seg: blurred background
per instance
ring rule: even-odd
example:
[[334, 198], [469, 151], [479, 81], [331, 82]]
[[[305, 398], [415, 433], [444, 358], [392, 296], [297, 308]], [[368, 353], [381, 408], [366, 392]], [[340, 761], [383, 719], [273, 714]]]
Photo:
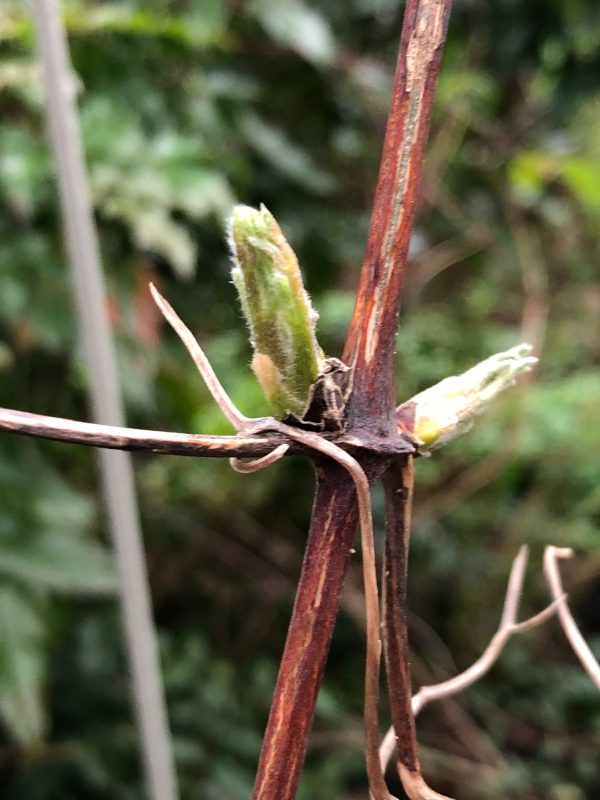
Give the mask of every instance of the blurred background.
[[[523, 542], [532, 548], [522, 614], [533, 613], [548, 601], [540, 559], [546, 543], [577, 548], [577, 557], [562, 570], [574, 613], [594, 651], [600, 654], [600, 247], [600, 6], [584, 0], [456, 0], [442, 68], [398, 339], [398, 400], [521, 340], [534, 344], [541, 366], [523, 385], [505, 395], [468, 434], [419, 464], [409, 587], [414, 684], [438, 681], [466, 667], [482, 652], [497, 625], [511, 561]], [[268, 205], [299, 255], [319, 315], [319, 337], [328, 354], [340, 356], [364, 249], [402, 17], [398, 0], [251, 0], [70, 0], [64, 3], [73, 62], [80, 81], [80, 112], [130, 426], [195, 432], [230, 433], [179, 342], [161, 323], [146, 287], [154, 280], [198, 336], [238, 405], [249, 415], [267, 411], [248, 365], [250, 350], [230, 276], [223, 224], [234, 202]], [[143, 791], [110, 553], [93, 450], [2, 435], [0, 449], [0, 794], [14, 800], [141, 800]], [[219, 461], [136, 455], [134, 461], [182, 800], [248, 800], [310, 516], [313, 478], [309, 464], [295, 458], [254, 476], [240, 477]], [[41, 86], [26, 4], [3, 0], [0, 17], [0, 405], [81, 420], [89, 415], [52, 167], [45, 136]], [[493, 671], [466, 694], [428, 708], [417, 722], [424, 769], [432, 785], [463, 800], [589, 800], [600, 797], [600, 697], [553, 622], [511, 641]], [[299, 796], [303, 800], [357, 800], [366, 796], [361, 721], [364, 637], [359, 556], [350, 569]], [[375, 516], [381, 531], [383, 501], [375, 494]]]

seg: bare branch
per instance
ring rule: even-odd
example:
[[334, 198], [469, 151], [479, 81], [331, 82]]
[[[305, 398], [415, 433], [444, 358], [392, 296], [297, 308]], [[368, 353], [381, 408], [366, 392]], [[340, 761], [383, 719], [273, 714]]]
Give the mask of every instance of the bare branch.
[[343, 358], [354, 370], [354, 385], [349, 408], [350, 425], [393, 426], [394, 348], [404, 271], [417, 203], [424, 151], [429, 131], [431, 111], [452, 0], [407, 0], [399, 54], [367, 246], [354, 310]]
[[250, 421], [236, 407], [222, 385], [200, 345], [192, 333], [179, 317], [169, 303], [163, 297], [151, 282], [149, 285], [152, 296], [160, 311], [184, 344], [189, 353], [214, 400], [236, 431], [240, 430]]
[[[487, 648], [477, 661], [466, 670], [453, 678], [438, 684], [423, 687], [412, 697], [412, 710], [415, 718], [429, 702], [451, 696], [466, 689], [486, 674], [497, 660], [512, 635], [530, 630], [542, 624], [559, 612], [565, 601], [560, 584], [554, 593], [555, 600], [539, 613], [522, 622], [517, 622], [517, 617], [528, 556], [527, 546], [522, 546], [512, 564], [501, 620], [497, 631], [492, 638]], [[390, 728], [386, 734], [380, 749], [380, 758], [382, 769], [387, 766], [396, 745], [395, 729]]]
[[563, 592], [562, 582], [558, 565], [558, 559], [570, 559], [573, 555], [573, 550], [569, 548], [559, 548], [552, 546], [548, 546], [545, 551], [544, 558], [544, 569], [551, 593], [558, 607], [559, 620], [566, 636], [582, 665], [594, 683], [600, 689], [600, 666], [598, 662], [583, 637], [570, 611], [565, 594]]
[[26, 435], [96, 447], [133, 451], [144, 451], [163, 454], [210, 457], [263, 457], [283, 443], [278, 434], [270, 435], [217, 436], [145, 430], [89, 423], [0, 408], [0, 430]]

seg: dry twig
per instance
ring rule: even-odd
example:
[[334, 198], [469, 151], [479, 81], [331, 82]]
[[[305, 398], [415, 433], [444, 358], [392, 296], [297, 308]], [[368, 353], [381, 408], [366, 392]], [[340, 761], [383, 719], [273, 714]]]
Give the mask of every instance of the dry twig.
[[[186, 456], [251, 458], [264, 456], [283, 443], [279, 434], [266, 435], [248, 434], [233, 436], [219, 436], [137, 429], [83, 422], [8, 409], [0, 408], [0, 430], [12, 433], [101, 448]], [[300, 448], [296, 448], [295, 452], [300, 452]]]
[[[539, 613], [522, 622], [516, 622], [528, 557], [528, 549], [524, 544], [512, 564], [502, 615], [499, 626], [486, 649], [479, 659], [466, 670], [453, 678], [438, 684], [423, 687], [412, 697], [412, 710], [415, 718], [425, 705], [432, 701], [449, 697], [466, 689], [486, 674], [498, 659], [509, 639], [515, 634], [527, 631], [542, 624], [554, 615], [566, 601], [560, 587], [554, 595], [554, 601]], [[393, 728], [389, 728], [380, 749], [380, 758], [382, 769], [386, 768], [395, 747], [396, 736]]]
[[214, 400], [236, 431], [241, 431], [250, 420], [238, 410], [225, 390], [196, 338], [170, 305], [157, 290], [153, 283], [150, 283], [150, 291], [154, 300], [162, 314], [180, 338], [193, 360], [203, 380]]
[[544, 569], [549, 587], [558, 609], [558, 614], [561, 625], [568, 640], [582, 665], [596, 686], [600, 689], [600, 665], [583, 637], [570, 611], [566, 596], [563, 591], [562, 582], [557, 562], [562, 559], [570, 559], [573, 555], [573, 550], [569, 548], [560, 548], [548, 545], [544, 554]]

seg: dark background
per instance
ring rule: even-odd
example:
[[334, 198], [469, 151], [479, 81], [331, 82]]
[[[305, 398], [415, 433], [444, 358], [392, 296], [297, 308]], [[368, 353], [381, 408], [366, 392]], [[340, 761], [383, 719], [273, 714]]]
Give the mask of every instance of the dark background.
[[[510, 563], [522, 542], [532, 547], [523, 613], [532, 613], [548, 601], [540, 562], [545, 543], [575, 547], [578, 556], [563, 568], [573, 610], [592, 647], [599, 653], [600, 477], [600, 295], [598, 229], [600, 216], [600, 6], [583, 0], [462, 0], [454, 9], [436, 104], [398, 341], [398, 400], [521, 340], [534, 344], [541, 365], [528, 381], [502, 398], [468, 434], [418, 466], [410, 587], [414, 683], [435, 682], [469, 665], [481, 653], [497, 625]], [[130, 425], [135, 427], [230, 433], [178, 341], [161, 323], [148, 297], [147, 282], [154, 279], [200, 339], [235, 400], [248, 415], [267, 411], [248, 365], [251, 354], [230, 276], [223, 224], [234, 202], [268, 205], [298, 253], [320, 320], [318, 337], [330, 355], [341, 355], [366, 236], [403, 9], [394, 0], [348, 0], [341, 2], [198, 0], [96, 2], [65, 2], [73, 62], [81, 82], [80, 111]], [[0, 452], [0, 792], [11, 800], [136, 800], [143, 795], [110, 557], [92, 450], [2, 435]], [[309, 520], [313, 480], [309, 464], [292, 458], [256, 476], [239, 477], [224, 463], [169, 457], [134, 456], [182, 800], [248, 799]], [[88, 419], [87, 382], [81, 362], [29, 19], [22, 3], [4, 0], [0, 17], [0, 405], [78, 419]], [[591, 800], [600, 796], [600, 697], [553, 622], [511, 641], [492, 673], [462, 696], [430, 706], [417, 723], [424, 769], [432, 785], [464, 800]], [[299, 796], [303, 800], [351, 800], [366, 797], [361, 720], [364, 639], [359, 556], [351, 566]], [[381, 530], [381, 496], [375, 495], [375, 517]]]

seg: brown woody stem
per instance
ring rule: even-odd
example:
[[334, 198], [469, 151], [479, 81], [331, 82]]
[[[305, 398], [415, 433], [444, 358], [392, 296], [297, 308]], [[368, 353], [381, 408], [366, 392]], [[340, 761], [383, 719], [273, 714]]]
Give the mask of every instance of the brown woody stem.
[[407, 459], [404, 463], [397, 461], [390, 468], [384, 478], [386, 505], [386, 538], [383, 574], [383, 608], [384, 654], [389, 687], [390, 703], [393, 725], [396, 732], [396, 743], [399, 760], [409, 769], [414, 771], [419, 769], [416, 747], [414, 719], [411, 705], [412, 693], [408, 662], [408, 646], [406, 614], [407, 568], [413, 481], [413, 470], [412, 459]]
[[[403, 272], [411, 236], [423, 156], [451, 0], [408, 0], [369, 238], [355, 307], [343, 358], [353, 369], [353, 389], [347, 405], [348, 435], [362, 440], [371, 437], [382, 442], [396, 434], [395, 406], [394, 349]], [[253, 800], [294, 800], [318, 690], [328, 650], [350, 547], [358, 518], [352, 482], [338, 467], [328, 463], [321, 471], [305, 558], [260, 760]], [[388, 584], [388, 606], [398, 612], [399, 624], [391, 628], [398, 654], [392, 656], [394, 678], [403, 671], [408, 713], [401, 699], [403, 688], [398, 689], [397, 722], [405, 738], [403, 783], [410, 797], [438, 797], [425, 786], [418, 770], [407, 663], [404, 592], [396, 596], [396, 584]], [[389, 461], [381, 454], [373, 455], [371, 479], [382, 473]], [[397, 568], [406, 571], [405, 552]], [[396, 531], [394, 518], [389, 525]], [[411, 508], [408, 497], [404, 507]]]
[[352, 480], [343, 468], [328, 461], [325, 468], [317, 467], [317, 488], [311, 525], [293, 611], [262, 748], [252, 800], [292, 800], [295, 796], [300, 773], [304, 759], [311, 722], [337, 613], [348, 558], [354, 539], [358, 517], [354, 486]]
[[344, 361], [354, 368], [353, 392], [348, 410], [351, 427], [375, 427], [383, 435], [394, 429], [394, 364], [395, 340], [404, 270], [413, 226], [424, 152], [429, 130], [434, 94], [452, 0], [408, 0], [406, 8], [388, 121], [366, 252], [355, 306], [344, 354]]
[[397, 459], [385, 474], [384, 483], [386, 502], [386, 538], [383, 586], [383, 629], [384, 650], [392, 721], [396, 734], [396, 747], [398, 755], [398, 771], [404, 789], [410, 800], [450, 800], [431, 789], [425, 782], [421, 774], [417, 751], [409, 663], [406, 605], [408, 557], [414, 475], [413, 460], [410, 456], [401, 461]]

